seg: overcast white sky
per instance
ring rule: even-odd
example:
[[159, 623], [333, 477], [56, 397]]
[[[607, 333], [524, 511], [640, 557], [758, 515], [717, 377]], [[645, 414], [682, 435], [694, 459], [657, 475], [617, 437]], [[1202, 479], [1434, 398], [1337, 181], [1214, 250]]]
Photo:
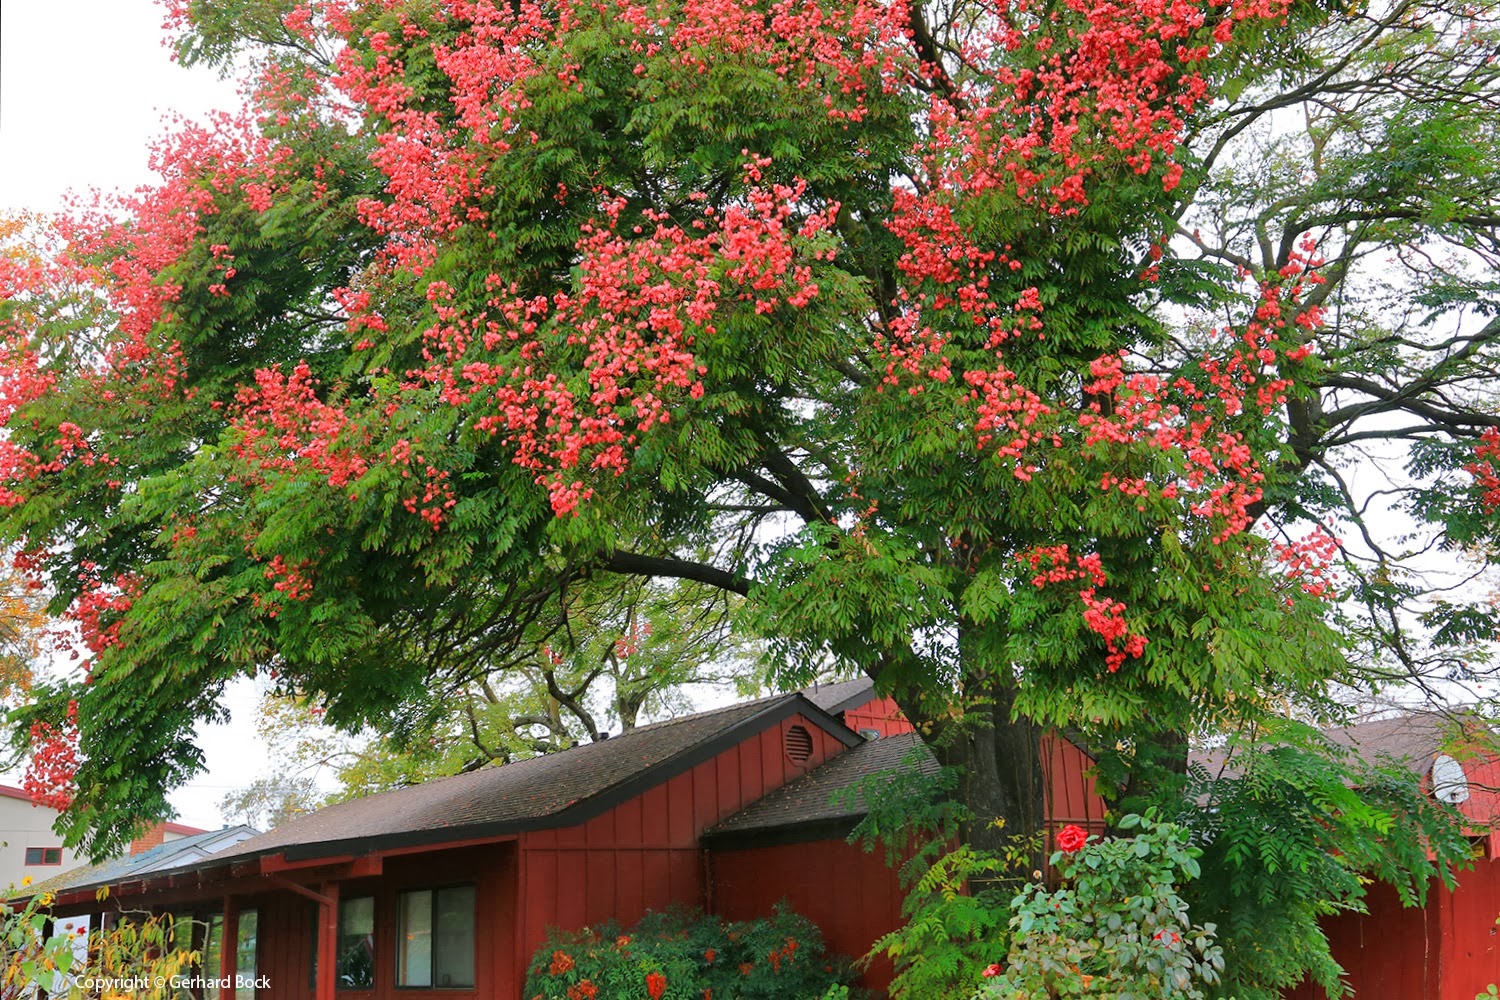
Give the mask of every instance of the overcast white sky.
[[[235, 85], [201, 69], [187, 70], [173, 63], [163, 43], [162, 10], [151, 0], [53, 0], [49, 3], [6, 2], [0, 10], [0, 212], [24, 209], [48, 212], [60, 209], [67, 191], [128, 190], [149, 182], [148, 147], [172, 112], [195, 118], [215, 109], [232, 107], [236, 100]], [[205, 729], [202, 734], [210, 770], [172, 798], [184, 822], [212, 829], [222, 825], [216, 803], [226, 792], [270, 770], [253, 728], [254, 691], [248, 683], [235, 686], [230, 699], [237, 721], [230, 726]]]

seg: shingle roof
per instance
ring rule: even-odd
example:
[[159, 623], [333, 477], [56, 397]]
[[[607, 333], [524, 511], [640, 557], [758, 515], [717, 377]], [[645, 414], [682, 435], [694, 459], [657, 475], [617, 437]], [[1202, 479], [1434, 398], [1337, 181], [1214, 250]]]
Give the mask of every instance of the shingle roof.
[[199, 848], [239, 829], [253, 833], [252, 827], [243, 827], [201, 832], [163, 843], [137, 854], [122, 856], [91, 865], [80, 866], [30, 886], [25, 890], [28, 896], [47, 892], [54, 893], [81, 887], [110, 884], [146, 873], [178, 866], [179, 859], [184, 861]]
[[868, 776], [902, 767], [905, 759], [915, 750], [921, 755], [920, 770], [928, 775], [937, 771], [938, 763], [914, 732], [868, 741], [837, 756], [815, 769], [761, 798], [706, 832], [707, 839], [767, 831], [861, 817], [868, 811], [862, 802], [843, 799], [833, 802], [835, 793], [855, 784]]
[[[1461, 743], [1464, 731], [1471, 726], [1485, 724], [1474, 715], [1421, 711], [1362, 723], [1325, 733], [1333, 742], [1350, 748], [1363, 759], [1372, 762], [1383, 755], [1404, 764], [1417, 774], [1424, 775], [1430, 771], [1434, 760], [1439, 753], [1456, 749], [1455, 744]], [[1482, 738], [1493, 741], [1493, 735], [1486, 732]]]
[[836, 715], [850, 708], [868, 702], [874, 698], [873, 681], [868, 678], [857, 678], [847, 681], [815, 684], [800, 690], [802, 695], [829, 714]]
[[583, 820], [771, 724], [798, 712], [817, 718], [848, 745], [859, 739], [798, 694], [789, 694], [744, 703], [638, 728], [621, 736], [556, 753], [479, 770], [333, 805], [300, 817], [214, 856], [214, 861], [284, 850], [288, 858], [313, 858], [386, 847], [405, 846], [568, 825]]
[[[1461, 711], [1412, 711], [1399, 715], [1357, 723], [1350, 726], [1323, 730], [1323, 736], [1336, 745], [1348, 748], [1363, 761], [1374, 764], [1386, 759], [1405, 765], [1415, 774], [1424, 776], [1430, 771], [1436, 755], [1447, 752], [1461, 755], [1464, 731], [1475, 733], [1480, 748], [1493, 743], [1495, 736], [1479, 716]], [[1190, 754], [1190, 761], [1205, 768], [1211, 775], [1234, 776], [1240, 772], [1235, 759], [1247, 750], [1242, 748], [1229, 755], [1221, 748]]]

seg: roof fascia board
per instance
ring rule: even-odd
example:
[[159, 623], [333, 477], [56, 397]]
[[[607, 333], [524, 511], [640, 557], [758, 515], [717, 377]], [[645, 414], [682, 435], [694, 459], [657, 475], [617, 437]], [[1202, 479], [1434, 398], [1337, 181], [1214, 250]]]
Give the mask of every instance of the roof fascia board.
[[728, 831], [720, 833], [706, 833], [703, 838], [704, 846], [711, 852], [752, 850], [758, 848], [800, 844], [828, 840], [846, 841], [863, 815], [855, 815], [822, 819], [782, 826], [742, 831]]

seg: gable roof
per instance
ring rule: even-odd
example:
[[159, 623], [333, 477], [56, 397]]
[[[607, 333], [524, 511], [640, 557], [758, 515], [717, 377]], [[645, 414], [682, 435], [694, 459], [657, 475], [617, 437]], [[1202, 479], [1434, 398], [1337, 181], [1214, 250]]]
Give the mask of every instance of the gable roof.
[[682, 772], [790, 716], [801, 713], [849, 747], [861, 739], [801, 695], [795, 693], [748, 702], [640, 727], [620, 736], [566, 750], [339, 803], [295, 819], [214, 856], [212, 861], [281, 852], [290, 860], [306, 860], [573, 825], [586, 820]]
[[[1336, 746], [1346, 748], [1366, 764], [1375, 764], [1388, 760], [1404, 766], [1418, 776], [1426, 777], [1439, 753], [1449, 753], [1464, 759], [1465, 732], [1475, 737], [1470, 740], [1476, 750], [1493, 754], [1496, 735], [1479, 715], [1466, 711], [1419, 710], [1320, 731], [1323, 737]], [[1192, 752], [1188, 760], [1216, 776], [1236, 777], [1243, 771], [1237, 760], [1246, 753], [1265, 748], [1263, 744], [1227, 750], [1222, 747]]]
[[800, 693], [820, 708], [831, 715], [836, 715], [869, 702], [875, 698], [873, 681], [865, 677], [845, 681], [826, 683], [817, 683], [801, 689]]
[[705, 832], [704, 839], [714, 841], [714, 846], [729, 847], [736, 842], [766, 844], [769, 838], [801, 828], [809, 835], [794, 839], [815, 839], [834, 827], [846, 831], [869, 810], [860, 800], [841, 797], [835, 802], [834, 795], [874, 774], [901, 768], [905, 759], [915, 751], [920, 755], [919, 770], [926, 775], [936, 773], [939, 764], [915, 732], [872, 740], [839, 754], [815, 769], [774, 790]]
[[1480, 727], [1479, 742], [1493, 742], [1494, 735], [1477, 715], [1461, 712], [1415, 711], [1396, 716], [1364, 722], [1344, 728], [1325, 731], [1325, 735], [1334, 743], [1350, 748], [1363, 760], [1374, 762], [1383, 756], [1403, 764], [1419, 775], [1427, 775], [1439, 753], [1450, 752], [1461, 755], [1464, 734]]

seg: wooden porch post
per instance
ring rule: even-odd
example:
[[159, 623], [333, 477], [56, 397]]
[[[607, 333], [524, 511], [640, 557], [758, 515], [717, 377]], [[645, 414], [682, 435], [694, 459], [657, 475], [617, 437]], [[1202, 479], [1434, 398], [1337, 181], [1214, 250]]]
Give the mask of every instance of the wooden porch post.
[[233, 897], [227, 894], [223, 900], [223, 913], [221, 929], [221, 950], [218, 976], [223, 982], [219, 989], [219, 1000], [235, 1000], [237, 992], [234, 983], [237, 972], [238, 919], [238, 908]]
[[337, 883], [331, 882], [321, 884], [320, 891], [325, 900], [318, 905], [318, 961], [315, 1000], [336, 1000], [337, 930], [339, 887]]

